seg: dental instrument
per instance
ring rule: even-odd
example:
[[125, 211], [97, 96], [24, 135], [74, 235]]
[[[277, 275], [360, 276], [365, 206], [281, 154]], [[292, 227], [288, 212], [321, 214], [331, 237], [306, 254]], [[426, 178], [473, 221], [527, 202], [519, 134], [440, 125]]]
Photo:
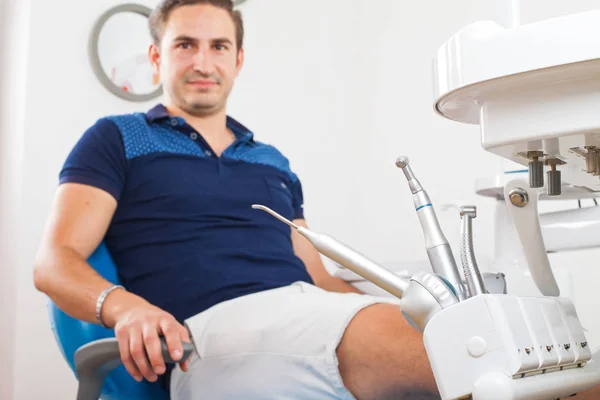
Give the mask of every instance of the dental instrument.
[[420, 272], [412, 276], [410, 280], [404, 279], [337, 240], [326, 234], [314, 232], [306, 228], [297, 226], [271, 209], [263, 205], [255, 204], [252, 208], [264, 211], [290, 226], [307, 239], [320, 253], [362, 276], [396, 297], [400, 298], [401, 309], [406, 318], [413, 327], [422, 331], [435, 313], [458, 302], [455, 289], [448, 283], [438, 276], [425, 271]]
[[410, 167], [408, 157], [402, 156], [397, 158], [396, 162], [396, 166], [402, 169], [407, 180], [413, 196], [413, 200], [425, 238], [427, 254], [434, 272], [443, 277], [457, 290], [457, 294], [460, 300], [464, 300], [466, 296], [450, 246], [440, 227], [431, 201], [427, 193], [423, 188]]

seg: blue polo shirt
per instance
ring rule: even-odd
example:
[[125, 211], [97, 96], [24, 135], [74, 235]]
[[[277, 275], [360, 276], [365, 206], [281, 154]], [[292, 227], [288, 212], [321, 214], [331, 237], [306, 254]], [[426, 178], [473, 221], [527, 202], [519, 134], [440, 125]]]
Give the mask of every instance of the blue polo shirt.
[[235, 133], [236, 141], [217, 157], [202, 136], [180, 117], [171, 117], [164, 106], [158, 105], [146, 113], [137, 113], [101, 118], [84, 133], [69, 155], [60, 174], [60, 183], [73, 182], [94, 186], [111, 194], [119, 203], [105, 238], [105, 242], [118, 268], [118, 275], [127, 289], [172, 314], [180, 322], [221, 302], [241, 296], [287, 285], [296, 281], [313, 283], [302, 261], [293, 252], [290, 228], [263, 211], [252, 209], [251, 204], [264, 204], [289, 219], [303, 218], [303, 197], [300, 180], [290, 169], [288, 160], [274, 147], [254, 140], [252, 132], [232, 118], [227, 117], [227, 126]]

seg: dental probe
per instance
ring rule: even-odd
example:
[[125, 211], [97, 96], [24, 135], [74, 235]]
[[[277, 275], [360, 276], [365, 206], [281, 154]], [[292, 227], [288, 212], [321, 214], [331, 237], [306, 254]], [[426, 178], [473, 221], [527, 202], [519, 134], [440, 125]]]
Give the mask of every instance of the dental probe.
[[458, 297], [461, 301], [467, 298], [464, 287], [449, 244], [446, 238], [442, 232], [430, 199], [426, 191], [422, 187], [409, 165], [409, 161], [408, 157], [402, 156], [397, 158], [396, 162], [396, 166], [402, 169], [405, 175], [412, 193], [414, 203], [425, 238], [427, 253], [433, 272], [444, 278], [456, 289]]
[[298, 226], [264, 205], [252, 205], [253, 209], [263, 210], [296, 230], [296, 231], [309, 240], [316, 249], [322, 254], [354, 272], [395, 296], [401, 299], [409, 285], [410, 281], [401, 278], [384, 267], [377, 264], [363, 255], [352, 249], [328, 235], [313, 232], [306, 228]]

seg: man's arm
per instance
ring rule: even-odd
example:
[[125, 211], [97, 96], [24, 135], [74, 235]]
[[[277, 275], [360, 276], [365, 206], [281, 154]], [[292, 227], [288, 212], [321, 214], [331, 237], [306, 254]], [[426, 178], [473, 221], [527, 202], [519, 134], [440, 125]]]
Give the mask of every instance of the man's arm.
[[[334, 277], [329, 274], [323, 264], [319, 253], [310, 242], [296, 231], [292, 228], [292, 241], [295, 253], [304, 263], [308, 271], [316, 286], [329, 291], [345, 293], [350, 292], [357, 293], [361, 292], [340, 278]], [[295, 219], [293, 222], [297, 225], [308, 229], [305, 219]]]
[[[116, 208], [117, 202], [112, 196], [103, 190], [80, 184], [68, 183], [58, 187], [55, 198], [35, 262], [34, 271], [34, 282], [37, 289], [45, 293], [67, 314], [79, 320], [95, 323], [95, 303], [101, 292], [112, 284], [99, 275], [86, 261], [103, 238]], [[116, 291], [109, 298], [119, 297]]]
[[[104, 237], [118, 202], [107, 192], [91, 186], [73, 183], [67, 183], [59, 186], [35, 263], [34, 272], [35, 287], [49, 296], [66, 314], [83, 321], [96, 322], [96, 302], [101, 293], [112, 284], [97, 273], [86, 261]], [[186, 329], [170, 315], [137, 296], [124, 290], [115, 290], [107, 296], [102, 309], [101, 317], [106, 325], [115, 329], [123, 362], [131, 375], [138, 380], [145, 378], [152, 381], [156, 380], [156, 374], [162, 374], [165, 368], [157, 332], [162, 331], [174, 359], [180, 359], [182, 348], [181, 340], [190, 341]], [[148, 353], [151, 365], [147, 361], [145, 349]]]

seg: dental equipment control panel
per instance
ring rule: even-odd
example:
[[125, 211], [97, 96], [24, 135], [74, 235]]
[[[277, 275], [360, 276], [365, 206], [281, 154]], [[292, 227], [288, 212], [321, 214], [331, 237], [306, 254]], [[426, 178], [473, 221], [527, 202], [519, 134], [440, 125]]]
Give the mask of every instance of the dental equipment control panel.
[[[501, 292], [489, 291], [475, 259], [472, 236], [472, 223], [476, 215], [476, 206], [464, 206], [459, 209], [462, 220], [460, 253], [464, 279], [462, 279], [449, 244], [441, 230], [431, 200], [411, 169], [407, 157], [400, 157], [395, 161], [406, 177], [423, 232], [432, 271], [421, 271], [408, 279], [404, 279], [328, 235], [297, 226], [263, 205], [252, 205], [287, 224], [309, 240], [320, 253], [368, 280], [400, 299], [400, 308], [409, 323], [423, 333], [424, 343], [442, 400], [472, 399], [477, 400], [551, 400], [569, 397], [600, 383], [600, 368], [597, 362], [592, 360], [592, 354], [572, 300], [556, 297], [523, 297], [508, 295], [504, 284]], [[528, 204], [529, 195], [519, 192], [512, 196], [516, 208]], [[503, 274], [497, 274], [496, 279], [504, 279]]]

